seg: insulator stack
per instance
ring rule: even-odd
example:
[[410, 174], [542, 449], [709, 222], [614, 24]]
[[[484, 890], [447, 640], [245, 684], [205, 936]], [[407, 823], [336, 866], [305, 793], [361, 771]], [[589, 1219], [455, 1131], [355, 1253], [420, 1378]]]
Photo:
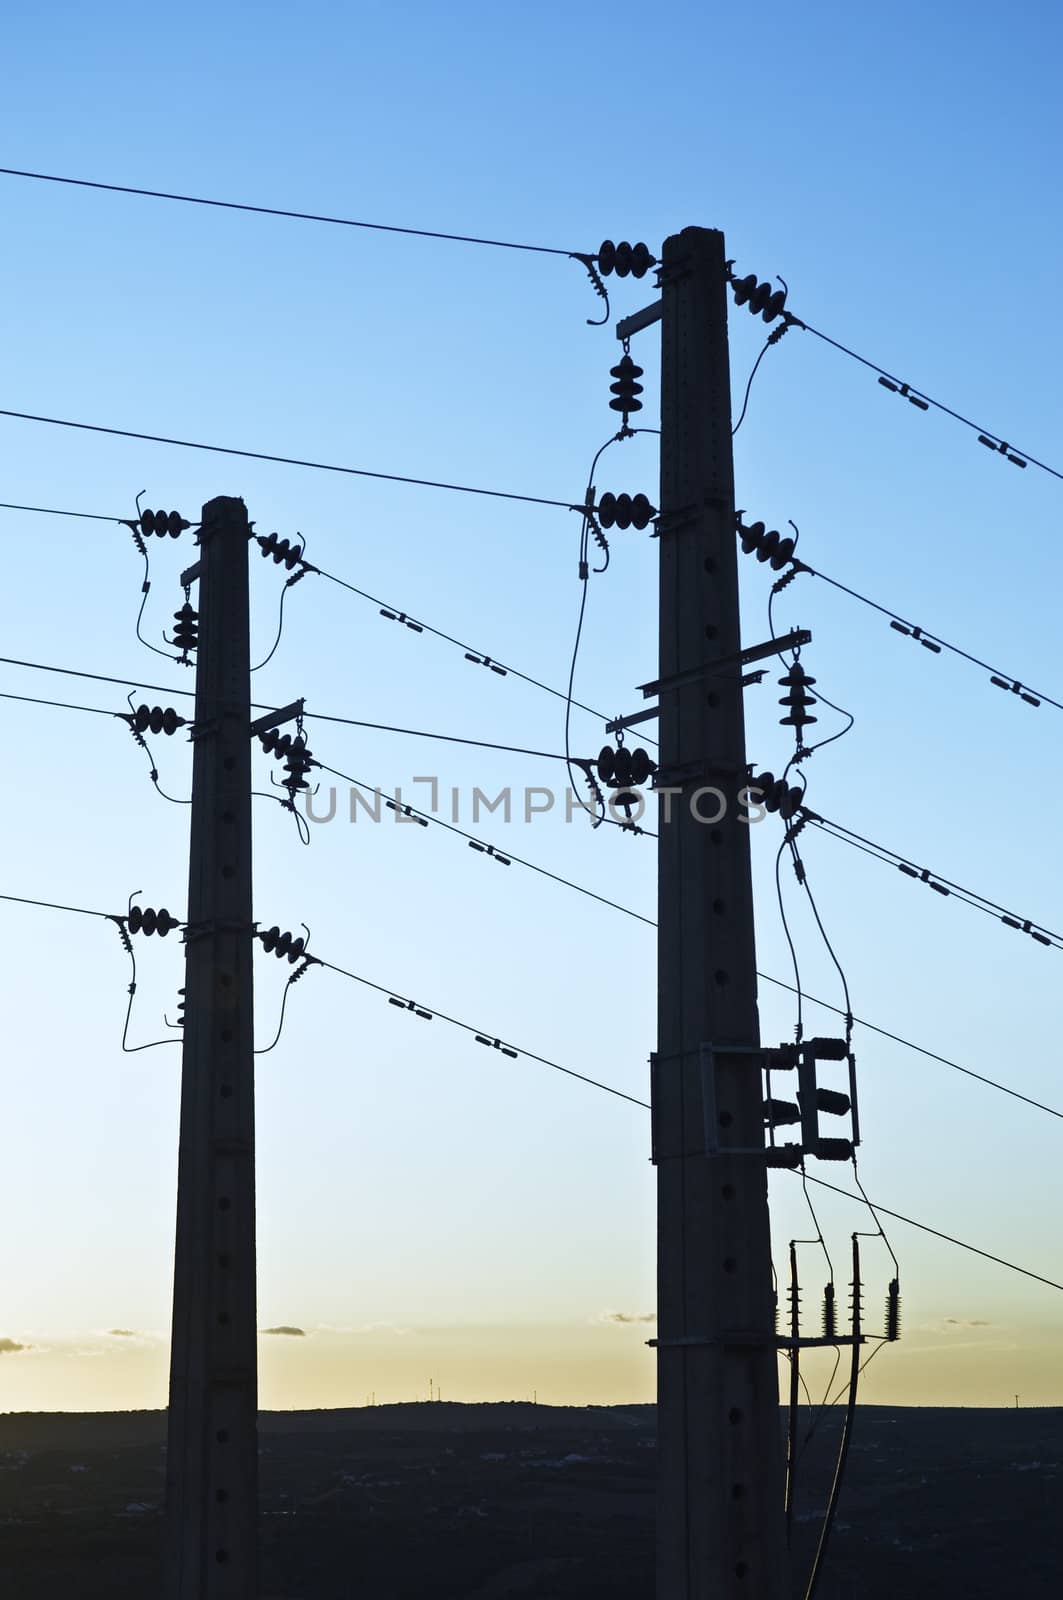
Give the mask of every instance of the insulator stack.
[[259, 733], [259, 738], [265, 753], [273, 755], [276, 760], [287, 762], [302, 736], [281, 735], [275, 727]]
[[783, 778], [776, 779], [770, 770], [751, 776], [746, 787], [750, 798], [771, 814], [778, 813], [784, 821], [789, 821], [802, 803], [804, 790], [796, 786], [788, 786]]
[[305, 776], [312, 763], [312, 758], [304, 738], [300, 734], [291, 744], [286, 757], [284, 785], [293, 796], [296, 791], [310, 788]]
[[182, 987], [178, 991], [179, 998], [177, 1008], [177, 1013], [178, 1019], [175, 1026], [184, 1027], [186, 1020], [185, 1010], [186, 1006], [186, 989]]
[[900, 1299], [899, 1280], [895, 1278], [889, 1282], [886, 1306], [886, 1327], [885, 1336], [887, 1341], [894, 1342], [900, 1338]]
[[609, 403], [611, 409], [621, 413], [626, 427], [629, 414], [642, 409], [642, 402], [636, 397], [643, 392], [643, 386], [637, 381], [643, 374], [644, 369], [637, 365], [628, 354], [624, 354], [618, 364], [609, 370], [615, 381], [609, 386], [614, 397]]
[[179, 611], [174, 614], [175, 625], [173, 643], [186, 654], [198, 646], [198, 613], [187, 600]]
[[157, 911], [150, 907], [132, 906], [129, 911], [126, 920], [129, 931], [134, 934], [143, 933], [146, 937], [157, 933], [161, 937], [165, 937], [167, 933], [179, 926], [178, 920], [171, 915], [165, 907]]
[[294, 545], [288, 540], [280, 540], [275, 532], [265, 536], [256, 536], [264, 558], [271, 556], [276, 564], [283, 564], [289, 571], [302, 560], [302, 545]]
[[177, 511], [147, 510], [139, 516], [139, 526], [144, 535], [177, 538], [181, 533], [191, 527], [191, 523], [180, 515]]
[[822, 1315], [823, 1337], [827, 1339], [832, 1339], [836, 1336], [837, 1326], [837, 1310], [834, 1283], [829, 1283], [825, 1286], [823, 1300]]
[[730, 278], [737, 307], [746, 305], [753, 316], [760, 313], [765, 323], [770, 323], [783, 313], [786, 299], [786, 289], [772, 290], [770, 284], [759, 281], [753, 273], [741, 279]]
[[616, 275], [620, 277], [632, 276], [637, 279], [642, 278], [657, 261], [645, 244], [640, 242], [632, 245], [626, 241], [615, 243], [609, 239], [601, 243], [597, 257], [598, 269], [603, 276]]
[[817, 721], [816, 717], [808, 714], [809, 709], [818, 702], [809, 692], [809, 686], [815, 683], [815, 679], [807, 675], [799, 662], [795, 662], [792, 668], [778, 680], [779, 685], [787, 689], [787, 694], [779, 698], [779, 704], [788, 708], [788, 714], [779, 719], [782, 726], [793, 726], [799, 737], [801, 728]]
[[596, 765], [598, 777], [604, 785], [615, 790], [614, 802], [629, 812], [638, 802], [639, 798], [632, 790], [646, 784], [657, 769], [657, 765], [644, 749], [640, 747], [630, 750], [625, 746], [614, 747], [607, 745], [602, 747]]
[[633, 527], [640, 531], [645, 529], [657, 512], [645, 494], [639, 493], [632, 497], [625, 493], [618, 495], [606, 492], [601, 497], [596, 508], [597, 519], [603, 528], [616, 527], [623, 530]]
[[267, 953], [274, 953], [279, 960], [286, 957], [293, 966], [303, 957], [306, 946], [306, 940], [303, 936], [295, 937], [289, 932], [282, 932], [276, 925], [267, 930], [256, 934]]
[[178, 728], [186, 725], [186, 719], [181, 717], [171, 708], [149, 707], [145, 704], [140, 704], [132, 718], [132, 725], [138, 733], [164, 734], [171, 737]]
[[736, 516], [736, 530], [739, 535], [743, 552], [747, 554], [755, 554], [758, 561], [769, 564], [773, 570], [779, 571], [793, 559], [796, 543], [792, 536], [783, 536], [776, 530], [768, 530], [762, 520], [746, 526], [740, 512]]
[[775, 1127], [799, 1123], [801, 1119], [799, 1107], [794, 1103], [773, 1098], [766, 1098], [763, 1104], [765, 1122], [766, 1126]]

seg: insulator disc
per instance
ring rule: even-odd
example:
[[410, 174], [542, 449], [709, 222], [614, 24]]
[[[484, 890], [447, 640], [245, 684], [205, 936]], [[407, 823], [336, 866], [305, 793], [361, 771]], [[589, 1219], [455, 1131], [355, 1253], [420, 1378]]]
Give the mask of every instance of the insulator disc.
[[181, 533], [183, 526], [183, 519], [177, 511], [171, 511], [166, 520], [166, 530], [169, 534], [171, 538], [177, 538]]
[[614, 781], [619, 786], [627, 786], [633, 782], [633, 772], [632, 753], [625, 747], [620, 747], [616, 753], [614, 767]]
[[156, 530], [156, 513], [150, 509], [142, 513], [140, 520], [142, 532], [148, 535], [153, 535]]
[[750, 298], [749, 304], [751, 313], [763, 312], [770, 300], [772, 291], [767, 283], [758, 283]]
[[616, 518], [617, 500], [614, 494], [607, 492], [601, 496], [597, 509], [598, 520], [603, 528], [609, 528], [614, 525]]
[[142, 909], [138, 906], [134, 906], [129, 910], [128, 917], [128, 926], [131, 933], [138, 933], [141, 929], [143, 922], [143, 916]]
[[654, 258], [645, 243], [639, 242], [634, 245], [631, 256], [631, 273], [637, 279], [642, 278], [654, 263]]
[[756, 559], [761, 562], [766, 562], [775, 554], [781, 542], [781, 536], [775, 529], [767, 532], [756, 550]]
[[757, 288], [757, 280], [755, 275], [751, 274], [733, 284], [735, 303], [740, 306], [746, 303]]
[[302, 936], [294, 940], [288, 953], [289, 962], [294, 965], [301, 957], [305, 948], [305, 940]]
[[768, 770], [752, 777], [749, 782], [748, 788], [760, 792], [763, 796], [770, 792], [776, 781], [773, 774]]
[[761, 312], [763, 319], [766, 323], [771, 321], [781, 314], [785, 304], [786, 296], [786, 290], [779, 290], [772, 293], [767, 303]]
[[813, 677], [807, 675], [800, 663], [796, 662], [786, 674], [777, 680], [781, 687], [797, 686], [814, 684], [817, 680]]
[[608, 239], [603, 241], [599, 248], [598, 257], [598, 265], [600, 273], [604, 276], [610, 275], [615, 269], [617, 251], [614, 243]]
[[632, 246], [626, 241], [622, 241], [616, 247], [615, 272], [618, 277], [626, 277], [631, 273], [632, 257]]
[[769, 563], [774, 571], [779, 571], [792, 559], [796, 541], [790, 537], [782, 538]]
[[[610, 409], [619, 412], [632, 413], [642, 409], [643, 405], [641, 401], [634, 397], [634, 392], [641, 392], [643, 386], [636, 384], [630, 386], [628, 399], [621, 395], [609, 402]], [[620, 390], [621, 385], [612, 385], [613, 390]]]
[[746, 555], [756, 550], [766, 531], [766, 525], [762, 522], [758, 521], [749, 526], [740, 525], [740, 535], [742, 548]]
[[778, 779], [772, 785], [770, 791], [766, 794], [763, 802], [767, 810], [772, 814], [778, 812], [786, 801], [788, 792], [788, 787], [783, 779]]
[[615, 769], [615, 756], [613, 748], [606, 744], [600, 751], [597, 763], [598, 775], [603, 784], [607, 784], [611, 782]]
[[654, 509], [645, 494], [639, 493], [634, 496], [631, 503], [631, 518], [633, 526], [640, 531], [647, 527], [652, 518]]
[[143, 912], [141, 925], [145, 934], [149, 936], [155, 933], [156, 929], [157, 921], [155, 910], [149, 907]]
[[632, 522], [632, 504], [631, 497], [625, 493], [618, 496], [616, 511], [616, 526], [622, 530], [628, 529]]
[[638, 786], [644, 784], [650, 776], [651, 766], [649, 757], [645, 749], [638, 747], [631, 754], [631, 782]]
[[644, 369], [637, 365], [629, 355], [624, 355], [616, 366], [610, 369], [611, 376], [618, 379], [637, 379], [643, 375]]
[[788, 822], [796, 813], [803, 801], [803, 791], [797, 786], [789, 788], [779, 808], [780, 816]]
[[163, 722], [162, 727], [165, 734], [169, 736], [174, 734], [181, 721], [175, 710], [171, 708], [167, 708], [163, 714]]

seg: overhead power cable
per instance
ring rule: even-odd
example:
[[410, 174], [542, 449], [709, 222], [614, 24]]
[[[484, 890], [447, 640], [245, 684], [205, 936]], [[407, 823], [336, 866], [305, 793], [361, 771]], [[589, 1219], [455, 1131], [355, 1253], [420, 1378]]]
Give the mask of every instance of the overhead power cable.
[[0, 174], [10, 176], [83, 188], [194, 205], [379, 232], [565, 257], [582, 256], [580, 252], [542, 245], [446, 232], [403, 225], [395, 225], [324, 214], [191, 195], [4, 167], [0, 167]]
[[[479, 847], [496, 858], [502, 857], [648, 926], [657, 927], [655, 920], [526, 859], [504, 852], [433, 814], [409, 806], [404, 808]], [[854, 1016], [855, 1023], [923, 1056], [1062, 1120], [1063, 1111], [1035, 1099], [868, 1020]], [[109, 716], [123, 715], [105, 709], [16, 695], [0, 692], [0, 697], [40, 705]], [[125, 686], [133, 680], [77, 672], [68, 669], [0, 657], [0, 662], [64, 673]], [[370, 793], [377, 793], [377, 788], [323, 763], [319, 763], [321, 769]], [[844, 1009], [802, 991], [803, 999], [844, 1018]], [[757, 977], [797, 995], [796, 986], [758, 970]], [[138, 683], [138, 687], [162, 693], [191, 695], [192, 691], [169, 689], [162, 686]], [[252, 709], [272, 709], [257, 704]]]
[[431, 1010], [411, 1000], [401, 997], [393, 990], [342, 967], [317, 958], [322, 967], [382, 994], [396, 1007], [409, 1011], [423, 1020], [438, 1019], [474, 1035], [477, 1042], [500, 1051], [504, 1055], [512, 1059], [522, 1058], [536, 1062], [649, 1111], [650, 1104], [616, 1088], [528, 1050], [517, 1048], [475, 1026], [436, 1010]]
[[906, 857], [806, 808], [802, 808], [802, 813], [807, 820], [827, 835], [853, 847], [889, 865], [895, 866], [907, 877], [922, 882], [944, 897], [953, 897], [1014, 929], [1024, 932], [1041, 945], [1063, 950], [1063, 936], [1026, 919], [972, 890], [966, 888], [925, 868], [916, 867]]
[[1007, 442], [1002, 435], [985, 428], [942, 402], [908, 384], [877, 363], [862, 355], [801, 319], [784, 312], [790, 325], [800, 328], [876, 374], [881, 385], [904, 398], [920, 410], [933, 409], [948, 416], [975, 433], [982, 444], [1001, 455], [1018, 467], [1034, 466], [1059, 480], [1063, 480], [1062, 471], [1034, 457], [1028, 452]]
[[[446, 742], [505, 753], [511, 753], [564, 762], [565, 758], [561, 752], [550, 752], [435, 732], [375, 723], [305, 710], [304, 717], [334, 724]], [[0, 663], [65, 673], [75, 676], [121, 685], [133, 684], [137, 687], [165, 694], [194, 697], [194, 691], [145, 684], [133, 676], [123, 679], [97, 674], [84, 674], [67, 669], [0, 657]], [[78, 712], [124, 717], [125, 713], [108, 711], [107, 709], [26, 696], [0, 691], [0, 698]], [[267, 711], [274, 709], [271, 705], [252, 702], [252, 709]]]
[[382, 481], [444, 490], [582, 512], [584, 508], [565, 501], [531, 495], [340, 465], [166, 436], [159, 436], [133, 430], [21, 412], [0, 407], [0, 415], [14, 419], [183, 448]]
[[[473, 1035], [484, 1046], [497, 1049], [511, 1059], [523, 1058], [543, 1065], [646, 1110], [651, 1110], [650, 1103], [536, 1053], [510, 1045], [470, 1024], [438, 1011], [430, 1011], [411, 1000], [401, 997], [389, 988], [330, 962], [314, 956], [313, 963], [383, 995], [397, 1008], [411, 1012], [424, 1020], [436, 1018]], [[876, 1201], [873, 1206], [883, 1214], [1062, 1292], [1063, 1284], [882, 1205]], [[50, 902], [26, 897], [0, 894], [0, 900], [114, 921], [121, 919], [114, 914], [93, 909]], [[807, 1179], [865, 1207], [866, 1198], [807, 1174]]]

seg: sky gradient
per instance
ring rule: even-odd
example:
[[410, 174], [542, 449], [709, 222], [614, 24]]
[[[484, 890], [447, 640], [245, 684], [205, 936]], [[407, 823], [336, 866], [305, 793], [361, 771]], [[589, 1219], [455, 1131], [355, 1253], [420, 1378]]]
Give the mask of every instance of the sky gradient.
[[[723, 228], [739, 270], [786, 277], [795, 313], [1045, 460], [1059, 456], [1058, 11], [1045, 5], [888, 8], [673, 5], [664, 28], [639, 6], [339, 5], [34, 8], [9, 8], [2, 165], [590, 251], [606, 236], [660, 242], [689, 223]], [[434, 1379], [451, 1399], [648, 1400], [654, 1387], [649, 1323], [654, 1298], [654, 1194], [647, 1113], [525, 1060], [513, 1063], [332, 974], [314, 970], [292, 994], [284, 1036], [258, 1073], [259, 1325], [303, 1328], [261, 1340], [264, 1407], [410, 1399]], [[594, 452], [616, 425], [606, 401], [617, 345], [576, 262], [331, 228], [1, 178], [7, 226], [0, 261], [1, 407], [578, 502]], [[177, 1047], [121, 1053], [128, 961], [106, 923], [0, 904], [6, 1024], [0, 1147], [0, 1410], [164, 1405], [180, 1076]], [[735, 452], [739, 503], [777, 527], [794, 518], [808, 562], [1058, 698], [1059, 482], [1008, 466], [947, 418], [918, 412], [833, 351], [795, 330], [763, 362]], [[655, 1026], [653, 930], [517, 868], [502, 869], [442, 830], [334, 820], [303, 850], [289, 818], [263, 800], [255, 816], [257, 916], [290, 929], [308, 923], [316, 952], [391, 989], [644, 1099]], [[136, 494], [192, 517], [215, 494], [243, 495], [260, 531], [305, 535], [311, 562], [553, 686], [566, 681], [579, 599], [573, 514], [141, 444], [0, 419], [0, 500], [131, 516]], [[931, 656], [843, 596], [806, 577], [780, 597], [775, 622], [813, 629], [806, 665], [857, 724], [808, 766], [810, 805], [1046, 926], [1059, 926], [1059, 712], [1025, 707], [958, 660]], [[1057, 1106], [1059, 955], [808, 830], [804, 856], [858, 1015]], [[865, 1186], [884, 1203], [1059, 1281], [1060, 1122], [875, 1036], [858, 1033]], [[2, 891], [121, 912], [130, 894], [183, 911], [187, 812], [153, 793], [144, 757], [117, 722], [0, 700], [8, 753]], [[549, 751], [563, 747], [562, 703], [381, 618], [374, 605], [311, 577], [290, 593], [284, 637], [253, 698]], [[1060, 1294], [897, 1224], [906, 1338], [869, 1368], [863, 1397], [878, 1403], [1063, 1403]], [[3, 512], [2, 655], [189, 688], [190, 678], [136, 642], [142, 564], [123, 528]], [[618, 533], [608, 574], [593, 580], [575, 692], [610, 715], [633, 709], [656, 664], [655, 544]], [[419, 803], [419, 775], [470, 795], [558, 781], [556, 763], [319, 723], [310, 742], [320, 760]], [[558, 809], [529, 823], [480, 820], [485, 838], [652, 917], [653, 845], [564, 820]], [[181, 981], [179, 944], [142, 940], [131, 1042], [159, 1038]], [[789, 981], [767, 828], [754, 836], [760, 968]], [[124, 710], [124, 690], [0, 665], [0, 690]], [[155, 543], [145, 631], [156, 643], [178, 605], [189, 544]], [[841, 1005], [837, 975], [791, 882], [784, 885], [807, 990]], [[779, 769], [789, 751], [771, 680], [747, 699], [750, 759]], [[655, 441], [644, 437], [608, 452], [597, 486], [656, 495]], [[811, 1226], [797, 1181], [771, 1178], [776, 1262]], [[254, 650], [264, 656], [276, 633], [279, 569], [254, 562]], [[816, 1204], [842, 1285], [859, 1208], [826, 1195]], [[264, 956], [255, 970], [260, 1039], [273, 1037], [284, 972]], [[743, 572], [744, 637], [766, 637], [767, 581], [757, 565]], [[740, 395], [764, 329], [734, 314], [733, 384]], [[155, 740], [163, 786], [187, 795], [188, 746]], [[792, 1037], [791, 998], [763, 986], [762, 1038]], [[867, 1303], [883, 1302], [890, 1258], [866, 1241]], [[658, 403], [652, 333], [639, 340], [650, 426]], [[616, 286], [614, 317], [650, 301], [652, 286]], [[602, 724], [578, 713], [573, 748], [596, 752]], [[826, 1267], [801, 1247], [812, 1307]]]

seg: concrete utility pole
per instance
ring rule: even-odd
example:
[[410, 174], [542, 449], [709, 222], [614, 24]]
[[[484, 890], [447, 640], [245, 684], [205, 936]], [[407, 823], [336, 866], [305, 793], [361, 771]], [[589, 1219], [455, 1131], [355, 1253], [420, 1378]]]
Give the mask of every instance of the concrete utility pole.
[[250, 682], [247, 511], [241, 499], [220, 497], [203, 506], [199, 562], [183, 576], [200, 584], [190, 856], [177, 1218], [166, 1487], [165, 1594], [172, 1600], [257, 1600], [257, 1394], [252, 947]]
[[[739, 610], [735, 530], [724, 238], [721, 232], [690, 227], [664, 244], [662, 279], [662, 410], [660, 518], [660, 785], [681, 789], [660, 812], [658, 1049], [653, 1064], [654, 1155], [658, 1176], [658, 1600], [783, 1600], [787, 1592], [779, 1402], [765, 1161], [756, 1154], [764, 1144], [760, 1060], [750, 1052], [759, 1042], [748, 827], [735, 800], [747, 777], [741, 670], [734, 660], [714, 674], [711, 663], [739, 651]], [[697, 820], [691, 802], [709, 819], [719, 808], [707, 785], [727, 794], [726, 813], [713, 823]]]

